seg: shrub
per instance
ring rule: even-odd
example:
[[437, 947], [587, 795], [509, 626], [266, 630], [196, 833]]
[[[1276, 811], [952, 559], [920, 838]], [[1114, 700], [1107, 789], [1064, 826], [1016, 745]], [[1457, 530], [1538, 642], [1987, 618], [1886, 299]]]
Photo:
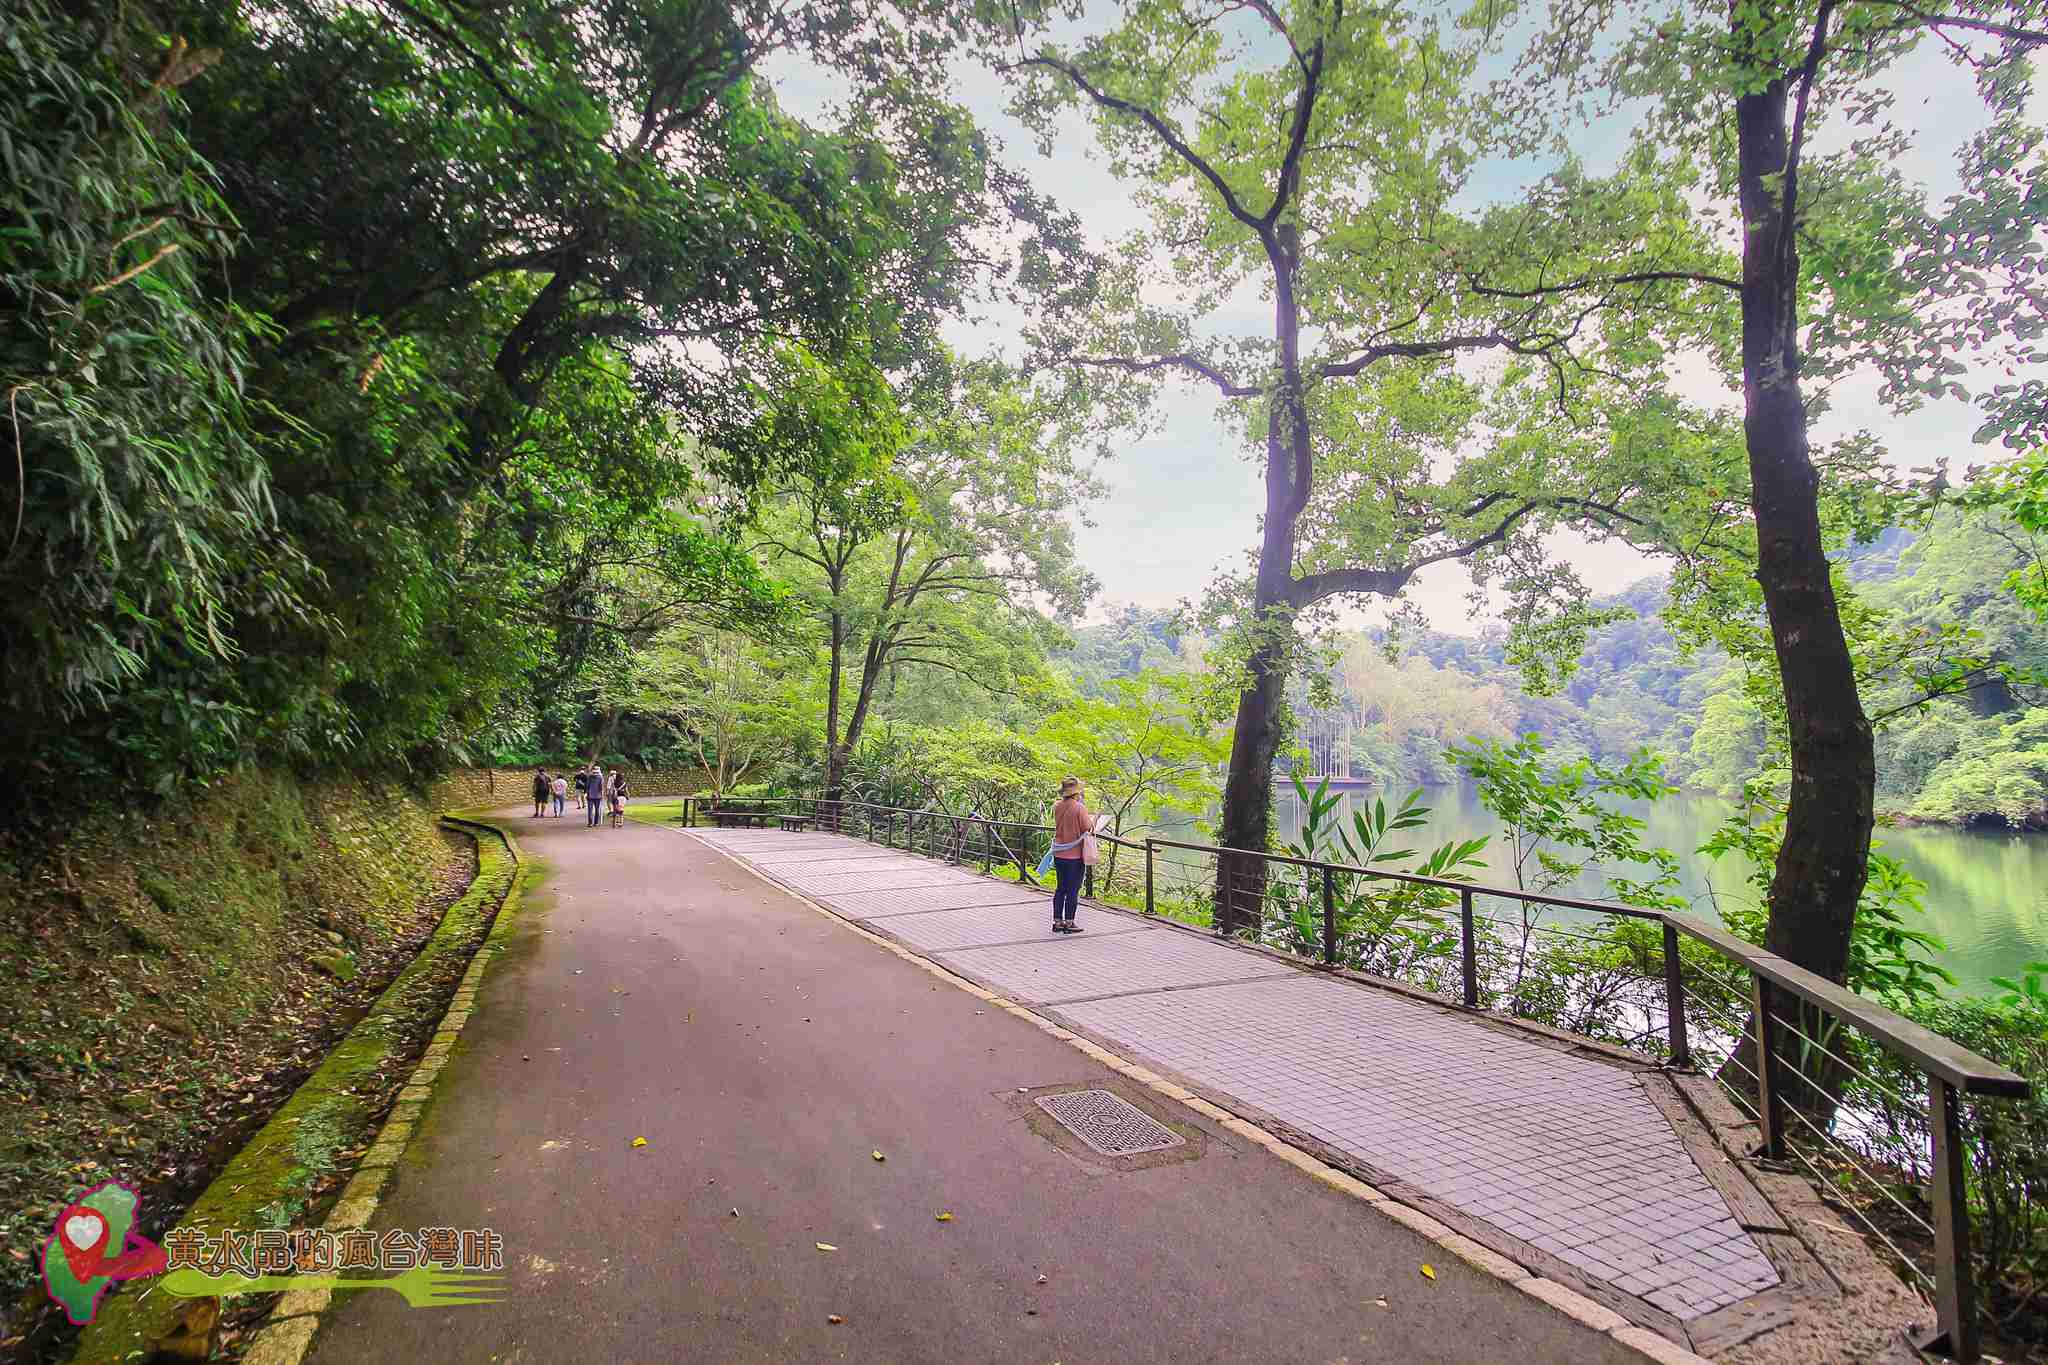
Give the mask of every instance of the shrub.
[[[2034, 1093], [2026, 1100], [1966, 1098], [1961, 1107], [1962, 1131], [1969, 1158], [1968, 1202], [1972, 1223], [1972, 1250], [1985, 1296], [1985, 1311], [2009, 1333], [2048, 1341], [2048, 1164], [2048, 999], [2011, 995], [2004, 1001], [1976, 999], [1921, 1002], [1906, 1011], [1916, 1022], [2031, 1080]], [[1875, 1047], [1859, 1048], [1861, 1076], [1851, 1076], [1844, 1107], [1869, 1112], [1878, 1119], [1857, 1141], [1877, 1165], [1901, 1173], [1903, 1187], [1893, 1192], [1925, 1213], [1927, 1162], [1931, 1149], [1925, 1081], [1918, 1070]]]

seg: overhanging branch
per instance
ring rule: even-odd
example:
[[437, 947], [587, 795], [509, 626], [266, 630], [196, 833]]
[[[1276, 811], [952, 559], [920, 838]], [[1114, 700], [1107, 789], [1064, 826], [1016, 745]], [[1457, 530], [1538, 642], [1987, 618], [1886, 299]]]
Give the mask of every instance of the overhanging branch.
[[1265, 391], [1261, 386], [1236, 384], [1212, 365], [1189, 353], [1176, 353], [1166, 355], [1147, 357], [1106, 357], [1076, 356], [1069, 359], [1071, 364], [1118, 370], [1129, 373], [1146, 373], [1166, 369], [1181, 369], [1207, 379], [1224, 395], [1230, 397], [1257, 396]]
[[1039, 66], [1063, 75], [1099, 106], [1133, 117], [1143, 123], [1186, 164], [1207, 180], [1220, 196], [1227, 211], [1243, 225], [1256, 229], [1265, 226], [1265, 220], [1249, 211], [1224, 179], [1175, 129], [1153, 110], [1100, 90], [1073, 64], [1051, 56], [1041, 55], [997, 65], [996, 69], [1007, 73], [1023, 66]]

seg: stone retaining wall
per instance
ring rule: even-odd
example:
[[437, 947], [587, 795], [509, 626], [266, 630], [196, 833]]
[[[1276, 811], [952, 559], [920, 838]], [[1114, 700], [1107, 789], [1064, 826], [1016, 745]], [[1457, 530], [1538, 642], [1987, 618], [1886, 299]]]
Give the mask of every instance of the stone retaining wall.
[[[442, 811], [519, 805], [530, 801], [532, 769], [507, 769], [463, 768], [452, 771], [428, 787], [428, 799], [431, 809]], [[626, 775], [630, 794], [636, 797], [661, 797], [693, 794], [705, 787], [702, 771], [689, 768], [646, 768], [628, 764], [618, 765]]]

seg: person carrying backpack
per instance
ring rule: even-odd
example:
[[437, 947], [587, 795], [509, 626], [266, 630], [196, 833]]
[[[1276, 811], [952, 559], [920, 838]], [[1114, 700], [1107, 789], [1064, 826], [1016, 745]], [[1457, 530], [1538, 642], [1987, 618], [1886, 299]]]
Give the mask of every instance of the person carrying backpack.
[[534, 818], [542, 818], [550, 792], [550, 784], [548, 775], [543, 767], [537, 765], [534, 771], [532, 790], [534, 805]]

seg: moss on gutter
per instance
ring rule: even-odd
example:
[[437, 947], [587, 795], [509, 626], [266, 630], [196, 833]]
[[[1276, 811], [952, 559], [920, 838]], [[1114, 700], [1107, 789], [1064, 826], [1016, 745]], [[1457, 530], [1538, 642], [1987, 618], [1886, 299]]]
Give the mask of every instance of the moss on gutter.
[[[478, 838], [478, 874], [467, 892], [447, 911], [433, 937], [380, 998], [375, 1007], [194, 1203], [178, 1227], [213, 1233], [226, 1229], [310, 1226], [314, 1187], [341, 1164], [341, 1155], [370, 1137], [386, 1096], [356, 1093], [395, 1054], [411, 1051], [423, 1033], [415, 1025], [435, 1018], [517, 882], [519, 862], [503, 832], [490, 825], [450, 820]], [[190, 1305], [141, 1281], [109, 1297], [81, 1336], [73, 1361], [81, 1363], [146, 1361], [159, 1343], [177, 1327]]]

